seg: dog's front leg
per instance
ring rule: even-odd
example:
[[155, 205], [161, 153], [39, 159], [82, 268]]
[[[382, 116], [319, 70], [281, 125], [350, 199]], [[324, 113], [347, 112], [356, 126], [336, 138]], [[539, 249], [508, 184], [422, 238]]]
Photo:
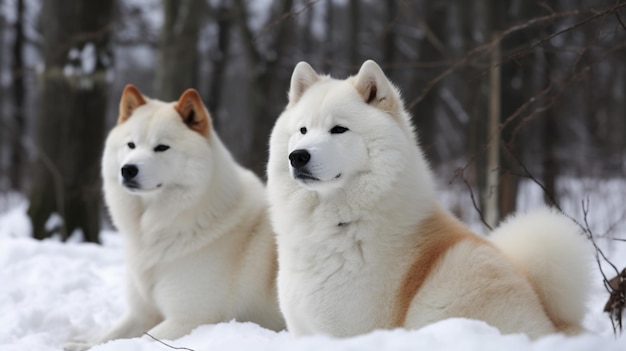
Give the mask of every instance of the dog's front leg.
[[153, 315], [136, 313], [136, 311], [130, 311], [110, 330], [101, 337], [98, 340], [97, 344], [103, 343], [111, 340], [129, 338], [140, 337], [147, 331], [154, 327], [154, 325], [159, 323], [160, 318]]
[[160, 321], [155, 318], [149, 318], [136, 312], [131, 311], [124, 316], [114, 327], [99, 337], [88, 340], [74, 340], [67, 342], [63, 345], [63, 349], [67, 351], [82, 351], [87, 350], [96, 345], [104, 343], [112, 340], [119, 339], [139, 337]]
[[195, 328], [200, 325], [205, 324], [210, 324], [209, 321], [204, 322], [188, 320], [180, 320], [166, 319], [147, 332], [150, 336], [159, 340], [168, 340], [172, 341], [177, 339], [188, 334]]

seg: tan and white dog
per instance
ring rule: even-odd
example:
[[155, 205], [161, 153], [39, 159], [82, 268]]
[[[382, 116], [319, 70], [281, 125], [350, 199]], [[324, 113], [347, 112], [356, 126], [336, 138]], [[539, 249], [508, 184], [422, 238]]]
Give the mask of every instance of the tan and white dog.
[[278, 330], [285, 328], [278, 306], [275, 283], [277, 267], [276, 246], [267, 211], [267, 204], [264, 186], [256, 176], [236, 163], [213, 129], [210, 116], [196, 91], [189, 88], [174, 104], [145, 98], [133, 85], [128, 85], [121, 96], [119, 121], [107, 138], [102, 164], [105, 197], [113, 222], [125, 239], [128, 313], [117, 326], [95, 341], [101, 343], [112, 339], [137, 337], [146, 332], [159, 339], [177, 339], [199, 325], [233, 320], [254, 322], [269, 329]]
[[322, 333], [338, 336], [351, 336], [382, 328], [418, 328], [452, 316], [482, 320], [507, 333], [523, 332], [534, 337], [556, 332], [574, 333], [580, 330], [590, 278], [588, 249], [577, 225], [555, 211], [545, 208], [509, 219], [486, 240], [474, 233], [438, 204], [432, 173], [420, 150], [411, 121], [398, 92], [376, 63], [367, 60], [355, 76], [342, 81], [318, 74], [305, 62], [298, 63], [292, 75], [288, 105], [277, 121], [271, 135], [268, 171], [268, 191], [272, 221], [277, 234], [279, 253], [278, 289], [280, 306], [290, 331], [296, 335]]

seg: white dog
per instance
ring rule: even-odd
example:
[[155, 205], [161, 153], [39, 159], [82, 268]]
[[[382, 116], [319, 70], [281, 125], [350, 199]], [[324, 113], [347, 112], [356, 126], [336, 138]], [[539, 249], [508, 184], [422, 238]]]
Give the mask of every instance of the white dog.
[[473, 233], [437, 203], [433, 176], [419, 148], [411, 121], [397, 90], [374, 61], [366, 61], [355, 76], [342, 81], [319, 75], [305, 62], [298, 63], [292, 75], [288, 105], [277, 121], [271, 136], [268, 170], [268, 191], [272, 221], [277, 234], [279, 253], [278, 289], [280, 306], [290, 331], [296, 335], [323, 333], [339, 336], [350, 336], [381, 328], [417, 328], [449, 317], [462, 317], [482, 320], [507, 333], [524, 332], [534, 337], [556, 332], [574, 333], [579, 331], [589, 284], [588, 247], [577, 226], [562, 215], [546, 208], [510, 219], [492, 234], [493, 240], [489, 241]]
[[251, 321], [273, 330], [285, 328], [278, 306], [275, 283], [277, 264], [275, 241], [267, 213], [267, 204], [263, 184], [253, 173], [237, 165], [212, 128], [209, 114], [195, 90], [187, 90], [175, 104], [145, 98], [134, 86], [128, 85], [123, 92], [118, 123], [107, 138], [102, 164], [105, 198], [114, 223], [125, 239], [127, 274], [127, 296], [129, 311], [119, 324], [96, 342], [101, 343], [112, 339], [136, 337], [146, 332], [159, 339], [177, 339], [201, 324], [224, 322], [232, 320]]

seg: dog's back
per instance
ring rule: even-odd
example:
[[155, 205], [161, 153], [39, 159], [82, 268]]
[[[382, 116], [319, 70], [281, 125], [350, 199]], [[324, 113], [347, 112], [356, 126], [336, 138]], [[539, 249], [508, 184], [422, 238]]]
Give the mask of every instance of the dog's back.
[[482, 320], [498, 328], [504, 333], [525, 332], [532, 337], [536, 337], [558, 331], [556, 323], [549, 317], [543, 301], [538, 296], [531, 281], [492, 243], [472, 233], [449, 213], [439, 209], [422, 224], [419, 234], [425, 243], [416, 252], [416, 260], [406, 275], [398, 295], [398, 324], [410, 328], [418, 328], [439, 320], [454, 317], [459, 317]]

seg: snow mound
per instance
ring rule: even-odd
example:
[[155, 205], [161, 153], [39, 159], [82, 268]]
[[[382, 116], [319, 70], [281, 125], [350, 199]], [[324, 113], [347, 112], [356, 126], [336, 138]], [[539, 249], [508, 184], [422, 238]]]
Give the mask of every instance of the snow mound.
[[[59, 351], [67, 340], [93, 336], [111, 327], [126, 309], [123, 287], [124, 278], [123, 243], [117, 232], [102, 231], [103, 246], [76, 242], [62, 243], [54, 239], [39, 241], [29, 238], [30, 227], [25, 213], [26, 206], [21, 204], [0, 215], [0, 351], [36, 350], [41, 351]], [[600, 312], [607, 296], [599, 284], [585, 325], [592, 332], [576, 337], [553, 335], [532, 342], [526, 335], [501, 335], [498, 330], [479, 321], [460, 319], [445, 320], [418, 330], [383, 330], [352, 338], [340, 339], [323, 336], [295, 338], [286, 331], [277, 333], [250, 323], [231, 322], [198, 327], [188, 335], [177, 340], [165, 342], [174, 347], [183, 347], [195, 350], [300, 350], [357, 350], [361, 351], [376, 350], [474, 350], [478, 351], [501, 350], [513, 351], [524, 350], [548, 351], [557, 350], [626, 350], [626, 338], [614, 338], [607, 316]], [[94, 347], [96, 351], [165, 350], [171, 349], [146, 336], [139, 338], [113, 341]]]

